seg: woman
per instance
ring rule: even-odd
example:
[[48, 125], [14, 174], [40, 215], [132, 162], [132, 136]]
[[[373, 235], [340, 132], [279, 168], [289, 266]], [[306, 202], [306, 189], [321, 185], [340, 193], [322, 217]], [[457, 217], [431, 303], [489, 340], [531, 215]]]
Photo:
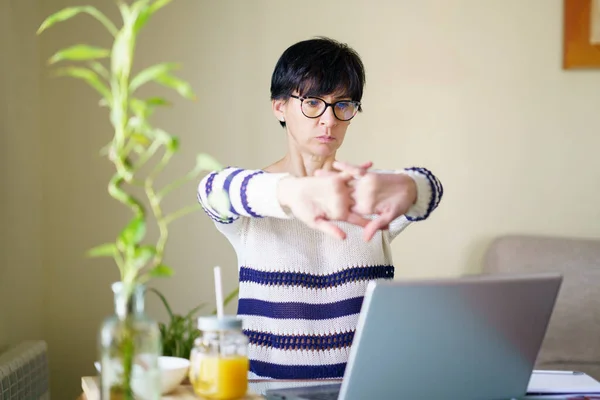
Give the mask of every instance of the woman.
[[[337, 378], [343, 375], [366, 287], [370, 280], [393, 278], [394, 272], [390, 243], [411, 222], [426, 219], [437, 206], [442, 196], [442, 186], [432, 173], [423, 168], [408, 168], [396, 171], [371, 171], [371, 163], [355, 166], [336, 161], [336, 152], [342, 144], [350, 121], [360, 111], [365, 75], [363, 65], [357, 53], [347, 46], [325, 37], [297, 42], [285, 51], [277, 63], [272, 76], [271, 91], [273, 113], [285, 130], [288, 141], [287, 152], [280, 160], [261, 170], [230, 168], [209, 173], [199, 184], [198, 198], [204, 209], [235, 249], [238, 259], [240, 281], [238, 315], [243, 318], [245, 331], [250, 340], [250, 377], [289, 379]], [[218, 210], [208, 197], [222, 190], [229, 194], [229, 209]]]

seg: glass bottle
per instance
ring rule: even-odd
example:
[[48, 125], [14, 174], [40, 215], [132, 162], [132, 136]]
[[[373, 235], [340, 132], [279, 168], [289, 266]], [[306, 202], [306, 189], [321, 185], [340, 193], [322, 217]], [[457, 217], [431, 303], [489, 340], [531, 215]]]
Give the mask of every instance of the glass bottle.
[[100, 400], [126, 399], [155, 400], [160, 399], [160, 373], [158, 365], [158, 359], [162, 351], [160, 332], [157, 323], [149, 318], [144, 312], [144, 302], [145, 286], [139, 284], [127, 285], [121, 282], [117, 282], [112, 285], [114, 297], [115, 314], [105, 319], [99, 333], [99, 348], [101, 368], [100, 389]]
[[234, 316], [225, 316], [221, 318], [214, 316], [198, 317], [198, 328], [202, 333], [195, 341], [190, 357], [190, 364], [189, 377], [196, 394], [206, 398], [224, 400], [244, 397], [248, 388], [248, 373], [249, 369], [248, 348], [248, 339], [242, 331], [242, 320]]

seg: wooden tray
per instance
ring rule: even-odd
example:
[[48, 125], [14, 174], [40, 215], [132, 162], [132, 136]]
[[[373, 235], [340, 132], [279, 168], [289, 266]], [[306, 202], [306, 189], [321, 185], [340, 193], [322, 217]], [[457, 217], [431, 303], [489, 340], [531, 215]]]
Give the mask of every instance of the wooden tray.
[[[202, 399], [209, 400], [199, 396], [194, 393], [191, 385], [180, 385], [176, 390], [166, 395], [161, 397], [161, 400], [195, 400]], [[86, 400], [100, 400], [98, 381], [98, 377], [82, 377], [82, 388], [84, 392]], [[240, 400], [263, 400], [264, 396], [249, 394]]]

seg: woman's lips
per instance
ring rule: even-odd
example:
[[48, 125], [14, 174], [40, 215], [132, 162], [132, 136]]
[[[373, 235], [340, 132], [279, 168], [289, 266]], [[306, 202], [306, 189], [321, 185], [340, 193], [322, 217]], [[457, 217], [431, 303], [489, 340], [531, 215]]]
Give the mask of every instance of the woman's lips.
[[323, 143], [329, 143], [336, 140], [335, 139], [335, 138], [331, 136], [328, 136], [324, 135], [316, 138], [319, 141]]

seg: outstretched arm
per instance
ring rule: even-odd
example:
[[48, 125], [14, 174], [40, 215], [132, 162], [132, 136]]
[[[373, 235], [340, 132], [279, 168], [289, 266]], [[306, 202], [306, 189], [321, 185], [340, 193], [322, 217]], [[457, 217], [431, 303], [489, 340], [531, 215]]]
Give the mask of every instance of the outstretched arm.
[[379, 171], [385, 173], [403, 174], [412, 178], [416, 187], [416, 197], [414, 202], [404, 214], [409, 221], [418, 221], [427, 219], [430, 215], [438, 206], [443, 195], [443, 186], [437, 177], [428, 169], [421, 167], [411, 167], [400, 170], [388, 171]]
[[[222, 170], [209, 173], [200, 182], [197, 193], [198, 199], [206, 213], [217, 223], [230, 224], [237, 220], [240, 216], [261, 218], [269, 216], [271, 217], [286, 218], [290, 217], [281, 206], [278, 200], [277, 191], [279, 181], [289, 174], [282, 174], [268, 173], [261, 170], [251, 170], [229, 167]], [[229, 201], [223, 208], [223, 202], [219, 202], [223, 197]]]
[[[366, 225], [369, 221], [350, 211], [351, 195], [352, 188], [347, 183], [353, 178], [348, 175], [340, 174], [324, 177], [294, 177], [288, 174], [271, 173], [260, 170], [248, 170], [236, 168], [227, 168], [221, 171], [213, 171], [203, 178], [198, 189], [198, 199], [206, 212], [217, 224], [232, 224], [241, 217], [251, 217], [258, 218], [265, 217], [288, 218], [295, 217], [310, 227], [342, 239], [346, 237], [346, 233], [330, 221], [341, 220], [362, 226]], [[222, 202], [212, 201], [220, 198], [228, 199], [224, 208]]]

